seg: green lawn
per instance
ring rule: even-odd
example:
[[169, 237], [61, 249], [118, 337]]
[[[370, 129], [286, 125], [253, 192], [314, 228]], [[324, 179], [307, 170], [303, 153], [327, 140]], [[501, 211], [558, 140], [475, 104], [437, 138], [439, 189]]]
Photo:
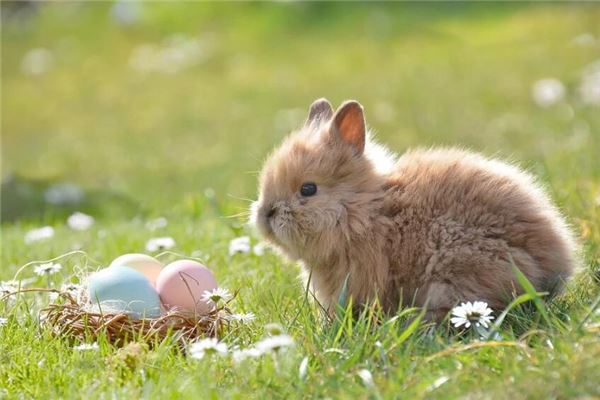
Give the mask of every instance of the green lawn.
[[[592, 277], [600, 270], [600, 105], [583, 101], [579, 86], [600, 59], [600, 6], [592, 4], [526, 4], [258, 3], [144, 3], [135, 24], [119, 24], [111, 14], [111, 2], [41, 4], [33, 14], [2, 2], [2, 215], [0, 281], [11, 280], [18, 268], [34, 260], [47, 260], [78, 250], [61, 258], [62, 272], [38, 279], [31, 264], [20, 273], [28, 287], [59, 287], [83, 271], [92, 271], [124, 253], [144, 252], [147, 239], [170, 235], [177, 245], [170, 250], [183, 256], [200, 256], [213, 269], [221, 286], [240, 291], [233, 305], [238, 312], [255, 312], [257, 319], [223, 338], [229, 346], [247, 347], [264, 336], [266, 323], [280, 323], [296, 344], [286, 353], [234, 363], [230, 356], [192, 360], [167, 341], [156, 348], [129, 356], [99, 339], [99, 351], [76, 351], [67, 339], [52, 338], [48, 329], [38, 324], [38, 311], [50, 301], [47, 295], [24, 294], [15, 301], [0, 301], [0, 317], [9, 319], [0, 329], [0, 398], [470, 398], [600, 398], [600, 337], [599, 286]], [[305, 302], [298, 267], [272, 253], [228, 255], [229, 240], [245, 234], [260, 240], [240, 215], [256, 195], [256, 173], [269, 150], [304, 119], [310, 101], [324, 95], [336, 104], [350, 97], [360, 100], [379, 139], [399, 153], [412, 146], [458, 145], [517, 162], [539, 176], [568, 217], [582, 243], [582, 271], [562, 297], [543, 307], [549, 318], [529, 307], [515, 307], [500, 328], [501, 339], [481, 345], [474, 334], [460, 335], [446, 328], [407, 327], [413, 313], [372, 326], [370, 317], [326, 324], [313, 304]], [[551, 77], [564, 83], [565, 96], [546, 108], [531, 99], [534, 82]], [[71, 182], [84, 194], [76, 204], [55, 206], [44, 200], [49, 188]], [[91, 229], [77, 232], [67, 227], [66, 219], [74, 211], [86, 212], [97, 220]], [[56, 229], [53, 238], [25, 244], [25, 233], [48, 224]], [[146, 223], [162, 216], [169, 224], [152, 231]], [[358, 371], [370, 370], [374, 384], [362, 381]], [[298, 368], [306, 356], [309, 366], [301, 378]], [[177, 257], [168, 253], [160, 257], [165, 263]]]

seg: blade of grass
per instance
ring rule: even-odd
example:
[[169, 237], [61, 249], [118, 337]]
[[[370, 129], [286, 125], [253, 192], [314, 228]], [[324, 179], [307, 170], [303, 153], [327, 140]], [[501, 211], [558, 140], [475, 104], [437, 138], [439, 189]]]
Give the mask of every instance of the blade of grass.
[[488, 332], [484, 335], [482, 335], [485, 339], [489, 339], [491, 337], [499, 330], [502, 323], [510, 311], [517, 306], [528, 301], [532, 301], [532, 297], [527, 292], [515, 298], [503, 311], [498, 317]]
[[548, 326], [552, 326], [551, 320], [547, 310], [544, 304], [540, 298], [548, 293], [542, 292], [537, 292], [535, 288], [527, 278], [512, 261], [512, 266], [513, 272], [518, 282], [522, 287], [526, 293], [530, 295], [532, 302], [533, 300], [534, 305]]
[[388, 354], [403, 343], [412, 335], [416, 332], [421, 323], [426, 312], [426, 307], [423, 307], [419, 314], [400, 335], [396, 339], [392, 345], [387, 350]]

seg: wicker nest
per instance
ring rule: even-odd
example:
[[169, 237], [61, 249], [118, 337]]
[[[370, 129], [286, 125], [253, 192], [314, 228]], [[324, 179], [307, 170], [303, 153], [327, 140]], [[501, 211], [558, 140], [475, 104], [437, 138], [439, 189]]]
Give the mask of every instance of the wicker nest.
[[231, 300], [203, 315], [192, 315], [178, 311], [170, 311], [157, 318], [151, 318], [137, 319], [125, 313], [103, 312], [91, 311], [88, 306], [77, 299], [71, 293], [50, 289], [24, 289], [19, 292], [39, 291], [44, 292], [53, 292], [58, 294], [57, 300], [62, 298], [62, 301], [51, 304], [40, 311], [40, 318], [43, 324], [50, 327], [53, 333], [57, 336], [65, 337], [82, 342], [95, 341], [101, 335], [112, 344], [119, 346], [132, 341], [141, 341], [151, 345], [159, 343], [169, 336], [183, 346], [193, 339], [205, 337], [220, 337], [230, 325], [232, 312], [228, 306]]

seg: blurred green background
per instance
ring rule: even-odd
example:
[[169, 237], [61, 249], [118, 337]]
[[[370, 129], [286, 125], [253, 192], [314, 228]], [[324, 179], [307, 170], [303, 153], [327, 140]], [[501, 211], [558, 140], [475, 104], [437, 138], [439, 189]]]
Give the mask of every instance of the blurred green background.
[[[600, 174], [600, 65], [600, 6], [593, 4], [549, 4], [251, 3], [130, 3], [124, 2], [2, 3], [2, 223], [37, 223], [61, 220], [76, 209], [107, 220], [171, 212], [182, 217], [204, 208], [204, 191], [212, 189], [228, 213], [246, 208], [243, 198], [255, 197], [256, 174], [267, 152], [302, 121], [312, 100], [325, 95], [336, 105], [348, 97], [360, 100], [379, 139], [399, 153], [410, 146], [459, 145], [518, 161], [548, 182], [555, 197], [575, 215], [594, 205]], [[48, 189], [67, 192], [65, 201], [48, 201]]]

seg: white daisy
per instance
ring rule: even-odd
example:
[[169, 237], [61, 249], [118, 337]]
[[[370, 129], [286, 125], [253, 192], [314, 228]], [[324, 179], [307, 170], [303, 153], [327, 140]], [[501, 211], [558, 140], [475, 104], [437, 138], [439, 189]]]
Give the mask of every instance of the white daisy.
[[76, 212], [69, 216], [67, 220], [67, 224], [70, 228], [74, 230], [81, 231], [88, 230], [94, 224], [95, 220], [92, 216], [80, 212]]
[[73, 350], [78, 351], [94, 351], [99, 349], [99, 345], [95, 342], [93, 343], [84, 343], [73, 347]]
[[[82, 286], [80, 284], [72, 283], [66, 283], [61, 285], [60, 291], [64, 293], [66, 292], [78, 301], [80, 301], [83, 290]], [[50, 293], [50, 299], [54, 301], [55, 300], [59, 297], [59, 293]]]
[[81, 289], [81, 285], [76, 283], [66, 283], [62, 285], [61, 286], [61, 291], [70, 293], [70, 294], [74, 295], [78, 294]]
[[370, 387], [371, 388], [375, 386], [374, 384], [373, 377], [370, 371], [366, 369], [362, 369], [357, 372], [357, 374], [362, 382], [366, 387]]
[[62, 265], [58, 263], [54, 263], [50, 262], [51, 263], [47, 263], [41, 264], [35, 267], [34, 272], [39, 276], [50, 275], [54, 274], [58, 272], [62, 269]]
[[175, 247], [176, 244], [174, 239], [171, 237], [160, 237], [156, 238], [153, 238], [147, 241], [146, 246], [146, 250], [150, 252], [154, 252], [166, 250]]
[[191, 344], [189, 348], [189, 353], [192, 358], [198, 359], [202, 359], [206, 355], [211, 356], [216, 354], [221, 356], [227, 354], [228, 349], [226, 343], [220, 342], [215, 338], [207, 338]]
[[250, 238], [247, 236], [242, 236], [231, 240], [229, 244], [229, 255], [232, 256], [236, 254], [249, 253], [251, 249]]
[[566, 93], [566, 89], [562, 82], [557, 79], [551, 78], [546, 79], [542, 79], [535, 82], [532, 88], [532, 96], [537, 105], [541, 107], [549, 107], [561, 101], [564, 97]]
[[261, 242], [253, 246], [253, 253], [258, 256], [262, 256], [266, 253], [265, 252], [269, 250], [269, 248], [267, 244], [263, 242]]
[[19, 287], [19, 282], [14, 280], [9, 280], [11, 281], [6, 281], [0, 282], [0, 297], [13, 293], [17, 291]]
[[48, 239], [53, 237], [55, 233], [54, 228], [50, 226], [44, 226], [44, 227], [33, 229], [27, 232], [24, 237], [25, 244], [30, 244], [36, 242]]
[[232, 357], [234, 362], [238, 363], [248, 358], [257, 358], [261, 356], [262, 354], [258, 349], [254, 348], [248, 348], [246, 349], [238, 349], [233, 351], [232, 353]]
[[478, 326], [484, 326], [486, 329], [493, 318], [495, 317], [491, 315], [492, 311], [486, 302], [478, 301], [472, 302], [467, 302], [453, 308], [451, 322], [455, 327], [459, 327], [463, 325], [468, 329], [471, 325]]
[[294, 342], [293, 338], [288, 335], [282, 334], [281, 335], [271, 336], [264, 339], [256, 343], [255, 347], [262, 353], [277, 352], [285, 350], [287, 348], [294, 346]]
[[211, 291], [207, 290], [204, 291], [201, 297], [201, 300], [207, 303], [211, 303], [217, 304], [221, 301], [225, 302], [229, 301], [232, 297], [232, 295], [228, 289], [222, 288], [216, 288]]
[[238, 321], [242, 323], [247, 323], [252, 321], [256, 319], [256, 317], [254, 313], [250, 312], [248, 313], [242, 313], [232, 314], [229, 318], [234, 321]]
[[8, 319], [3, 317], [0, 317], [0, 327], [1, 327], [7, 324], [8, 323]]

